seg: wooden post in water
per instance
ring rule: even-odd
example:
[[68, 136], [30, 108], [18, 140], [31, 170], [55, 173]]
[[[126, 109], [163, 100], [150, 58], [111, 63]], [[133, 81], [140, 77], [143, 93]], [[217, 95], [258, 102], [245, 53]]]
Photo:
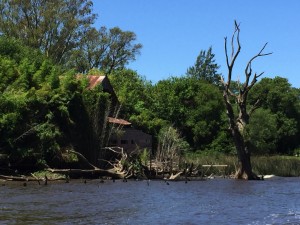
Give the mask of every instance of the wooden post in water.
[[165, 162], [163, 160], [162, 165], [163, 171], [162, 172], [163, 178], [164, 180], [165, 167]]
[[149, 170], [149, 178], [148, 178], [149, 180], [152, 176], [151, 171], [152, 171], [151, 158], [151, 149], [149, 152], [149, 164], [150, 162], [149, 168], [150, 172]]
[[185, 183], [187, 183], [187, 163], [185, 161]]
[[171, 158], [170, 163], [170, 175], [174, 174], [173, 173], [173, 158]]

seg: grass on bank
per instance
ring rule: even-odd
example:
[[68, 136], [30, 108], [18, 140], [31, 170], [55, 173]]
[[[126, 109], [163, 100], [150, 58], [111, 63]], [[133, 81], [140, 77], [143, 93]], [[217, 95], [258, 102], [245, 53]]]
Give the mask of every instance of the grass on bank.
[[[253, 171], [257, 174], [263, 175], [270, 174], [274, 175], [279, 176], [289, 177], [300, 176], [300, 157], [292, 156], [252, 156], [251, 160]], [[227, 155], [219, 153], [212, 154], [194, 153], [187, 153], [184, 157], [186, 162], [189, 164], [193, 163], [195, 166], [208, 165], [228, 165], [225, 171], [221, 169], [217, 168], [211, 168], [208, 170], [203, 170], [205, 173], [205, 175], [209, 175], [213, 173], [216, 175], [225, 175], [230, 175], [235, 173], [237, 165], [237, 156], [231, 155]]]
[[45, 177], [46, 175], [47, 177], [47, 178], [51, 180], [60, 179], [64, 179], [65, 177], [64, 175], [50, 172], [51, 171], [44, 170], [40, 170], [42, 171], [38, 171], [32, 174], [37, 178], [40, 179], [44, 179]]

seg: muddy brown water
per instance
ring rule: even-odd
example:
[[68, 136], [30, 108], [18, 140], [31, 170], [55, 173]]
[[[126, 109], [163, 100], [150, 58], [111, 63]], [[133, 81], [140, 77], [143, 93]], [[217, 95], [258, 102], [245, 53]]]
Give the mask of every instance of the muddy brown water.
[[23, 182], [0, 182], [0, 224], [135, 224], [230, 224], [247, 224], [251, 225], [270, 224], [300, 224], [300, 178], [277, 178], [261, 181], [239, 181], [227, 179], [215, 179], [203, 181], [179, 182], [150, 181], [136, 181], [130, 180], [126, 182], [109, 180], [102, 183], [98, 180], [89, 180], [85, 183], [81, 180], [72, 180], [68, 183], [60, 182], [50, 182], [46, 185], [39, 185], [35, 182], [27, 182], [27, 186], [23, 186]]

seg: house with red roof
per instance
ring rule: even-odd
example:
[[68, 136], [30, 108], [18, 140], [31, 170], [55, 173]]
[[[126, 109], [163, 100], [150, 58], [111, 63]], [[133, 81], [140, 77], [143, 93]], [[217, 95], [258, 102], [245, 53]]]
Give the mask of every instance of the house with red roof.
[[[88, 82], [88, 89], [94, 89], [98, 84], [102, 86], [103, 91], [109, 93], [111, 97], [112, 106], [112, 110], [107, 118], [110, 125], [111, 129], [109, 140], [107, 145], [113, 147], [122, 147], [127, 153], [131, 153], [136, 150], [143, 149], [148, 149], [150, 152], [152, 148], [152, 136], [140, 130], [134, 128], [131, 123], [123, 119], [117, 118], [115, 116], [120, 107], [120, 104], [112, 86], [107, 76], [97, 75], [87, 75]], [[78, 75], [78, 77], [85, 76], [83, 75]]]

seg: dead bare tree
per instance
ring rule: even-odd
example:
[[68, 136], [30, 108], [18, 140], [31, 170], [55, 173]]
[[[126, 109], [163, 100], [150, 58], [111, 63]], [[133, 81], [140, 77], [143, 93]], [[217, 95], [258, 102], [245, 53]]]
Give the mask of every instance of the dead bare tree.
[[[249, 122], [250, 115], [258, 108], [259, 100], [248, 110], [247, 107], [247, 100], [249, 92], [255, 84], [257, 80], [264, 72], [258, 74], [256, 73], [253, 74], [252, 67], [252, 62], [259, 57], [266, 56], [273, 53], [263, 53], [267, 45], [267, 42], [258, 53], [249, 60], [244, 71], [245, 75], [245, 81], [240, 87], [238, 93], [234, 93], [231, 89], [232, 74], [235, 62], [241, 50], [240, 39], [240, 26], [235, 20], [235, 30], [232, 36], [231, 41], [231, 55], [229, 59], [227, 43], [227, 39], [225, 36], [225, 47], [226, 61], [228, 70], [227, 79], [227, 83], [224, 78], [225, 77], [220, 78], [224, 88], [223, 95], [229, 121], [229, 128], [234, 141], [235, 146], [237, 151], [238, 159], [238, 168], [235, 175], [235, 178], [240, 179], [247, 179], [249, 180], [258, 179], [258, 177], [254, 172], [253, 174], [250, 158], [251, 152], [247, 143], [244, 138], [244, 131], [246, 126]], [[235, 101], [238, 109], [238, 115], [236, 115], [233, 109], [233, 105], [232, 101]], [[235, 49], [235, 45], [237, 45], [237, 49]]]

